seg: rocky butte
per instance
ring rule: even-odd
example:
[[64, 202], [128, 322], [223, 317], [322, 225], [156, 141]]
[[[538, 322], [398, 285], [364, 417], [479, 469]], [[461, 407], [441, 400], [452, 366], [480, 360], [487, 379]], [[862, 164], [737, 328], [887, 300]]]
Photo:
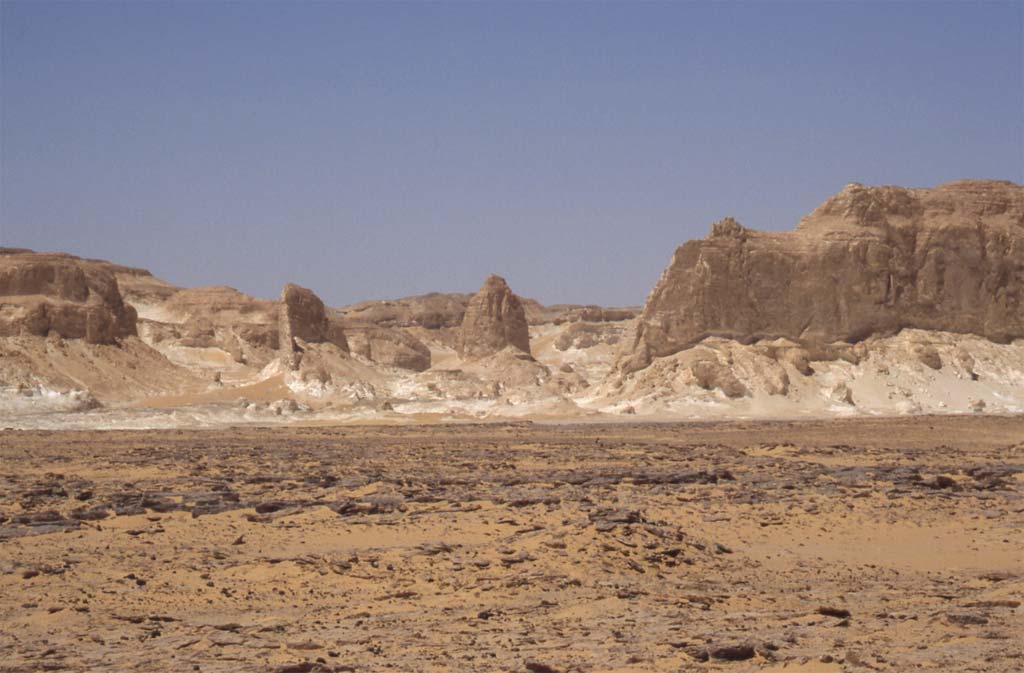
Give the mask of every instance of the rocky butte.
[[53, 253], [40, 254], [18, 249], [0, 249], [0, 336], [46, 336], [52, 332], [64, 338], [81, 339], [93, 344], [112, 344], [120, 338], [136, 334], [136, 310], [124, 303], [116, 278], [108, 263], [82, 259], [70, 255]]
[[479, 291], [469, 302], [462, 323], [458, 347], [459, 355], [467, 360], [492, 355], [510, 346], [530, 354], [529, 328], [523, 303], [510, 289], [505, 279], [493, 274], [487, 278]]
[[748, 230], [730, 217], [713, 225], [709, 237], [680, 245], [649, 297], [638, 322], [634, 345], [619, 366], [626, 373], [646, 367], [653, 359], [682, 351], [713, 335], [746, 343], [764, 339], [786, 338], [814, 348], [836, 342], [858, 342], [870, 336], [893, 334], [906, 327], [978, 335], [1000, 343], [1024, 336], [1024, 188], [1011, 182], [964, 180], [928, 189], [910, 189], [892, 186], [868, 187], [853, 182], [800, 221], [795, 231], [777, 233]]

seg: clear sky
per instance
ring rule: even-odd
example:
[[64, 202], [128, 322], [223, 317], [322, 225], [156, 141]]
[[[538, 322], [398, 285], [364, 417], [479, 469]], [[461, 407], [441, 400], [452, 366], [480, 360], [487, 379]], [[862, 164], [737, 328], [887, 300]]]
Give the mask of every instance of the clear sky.
[[435, 291], [474, 291], [490, 271], [506, 276], [515, 292], [545, 302], [640, 304], [679, 243], [706, 234], [711, 223], [729, 214], [755, 228], [786, 229], [847, 182], [928, 186], [963, 177], [1024, 180], [1024, 2], [837, 3], [387, 4], [224, 2], [55, 3], [2, 1], [0, 11], [0, 245], [64, 251], [148, 268], [164, 279], [183, 285], [227, 284], [258, 296], [275, 296], [287, 280], [310, 286], [332, 305]]

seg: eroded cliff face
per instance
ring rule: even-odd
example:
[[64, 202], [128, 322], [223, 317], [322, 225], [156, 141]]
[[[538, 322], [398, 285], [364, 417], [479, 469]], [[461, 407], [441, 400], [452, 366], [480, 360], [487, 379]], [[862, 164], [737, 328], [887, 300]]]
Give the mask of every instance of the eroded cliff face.
[[125, 336], [136, 335], [136, 312], [124, 303], [115, 275], [107, 267], [106, 263], [82, 259], [68, 254], [40, 254], [25, 250], [0, 249], [0, 336], [46, 336], [52, 332], [67, 339], [81, 339], [94, 344], [110, 344]]
[[431, 353], [428, 346], [401, 328], [363, 327], [355, 329], [346, 328], [346, 335], [352, 352], [358, 354], [375, 363], [420, 372], [430, 369], [431, 363]]
[[504, 279], [492, 274], [486, 280], [479, 292], [470, 300], [463, 319], [458, 349], [461, 357], [471, 359], [492, 355], [510, 346], [530, 354], [529, 330], [524, 307], [520, 299], [512, 292]]
[[818, 348], [834, 342], [852, 342], [913, 328], [979, 335], [1000, 343], [1024, 336], [1024, 187], [1006, 181], [962, 181], [927, 189], [850, 185], [805, 217], [793, 232], [772, 233], [749, 230], [730, 218], [714, 224], [709, 237], [680, 245], [648, 299], [638, 323], [636, 339], [619, 366], [625, 373], [644, 368], [655, 358], [677, 353], [712, 335], [747, 343], [762, 339], [784, 338]]
[[298, 341], [313, 343], [333, 343], [345, 353], [350, 351], [342, 326], [328, 318], [324, 303], [313, 291], [289, 282], [282, 290], [280, 306], [279, 333], [280, 347], [295, 368], [298, 363], [297, 354], [301, 353], [302, 349]]

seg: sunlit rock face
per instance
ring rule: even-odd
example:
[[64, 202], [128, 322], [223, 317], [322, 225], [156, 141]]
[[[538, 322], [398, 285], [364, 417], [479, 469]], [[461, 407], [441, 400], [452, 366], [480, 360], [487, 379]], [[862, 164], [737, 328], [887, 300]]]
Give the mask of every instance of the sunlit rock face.
[[298, 340], [314, 343], [333, 343], [345, 352], [350, 352], [342, 327], [328, 318], [325, 305], [312, 290], [290, 283], [283, 288], [280, 301], [279, 338], [281, 350], [287, 359], [297, 364], [296, 354], [302, 352]]
[[70, 339], [81, 339], [94, 344], [110, 344], [125, 336], [136, 335], [136, 312], [124, 303], [115, 275], [107, 267], [106, 263], [92, 261], [65, 254], [36, 253], [26, 250], [0, 249], [0, 336], [17, 336], [22, 335], [45, 336], [51, 333]]
[[504, 278], [491, 274], [486, 280], [479, 292], [470, 300], [463, 319], [458, 347], [459, 353], [463, 358], [479, 358], [494, 354], [510, 346], [530, 354], [529, 329], [524, 307], [519, 297], [513, 293]]
[[960, 181], [929, 189], [849, 185], [800, 221], [794, 232], [754, 232], [729, 218], [713, 225], [709, 237], [680, 245], [649, 297], [639, 320], [635, 341], [619, 365], [626, 373], [646, 367], [654, 358], [673, 354], [714, 335], [747, 343], [761, 339], [786, 338], [817, 347], [839, 341], [856, 342], [874, 335], [892, 334], [906, 327], [978, 335], [1001, 343], [1024, 335], [1024, 187], [1005, 181]]

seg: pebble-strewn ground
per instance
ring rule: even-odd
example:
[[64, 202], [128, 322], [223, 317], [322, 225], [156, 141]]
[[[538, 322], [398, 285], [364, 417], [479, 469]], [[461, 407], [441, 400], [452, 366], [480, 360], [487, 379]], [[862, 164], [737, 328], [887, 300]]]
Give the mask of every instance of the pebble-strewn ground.
[[0, 671], [613, 671], [1020, 671], [1024, 655], [1024, 418], [948, 417], [807, 422], [586, 426], [482, 425], [346, 428], [323, 427], [194, 431], [0, 433]]

